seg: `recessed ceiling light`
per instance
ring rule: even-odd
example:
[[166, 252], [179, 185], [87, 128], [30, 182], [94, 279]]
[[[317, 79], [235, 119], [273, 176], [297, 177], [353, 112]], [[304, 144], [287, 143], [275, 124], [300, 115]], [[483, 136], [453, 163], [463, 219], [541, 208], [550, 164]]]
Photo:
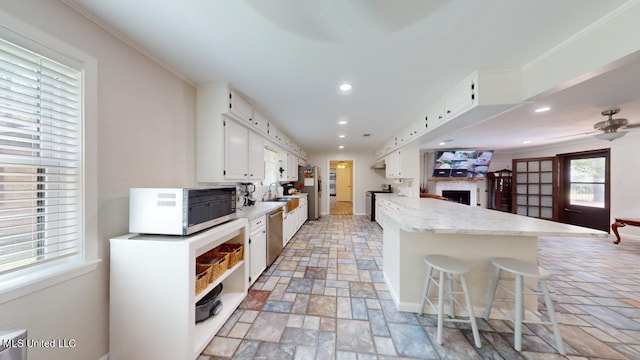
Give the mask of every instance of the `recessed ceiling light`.
[[342, 134], [338, 136], [340, 137], [338, 138], [344, 138], [347, 136]]
[[346, 125], [347, 123], [347, 121], [346, 120], [342, 120], [337, 123], [340, 125]]
[[550, 110], [550, 107], [546, 106], [542, 107], [541, 107], [534, 110], [534, 112], [538, 113], [545, 112]]
[[439, 146], [443, 146], [446, 145], [446, 142], [442, 142], [438, 143]]
[[341, 91], [346, 92], [352, 89], [352, 85], [348, 83], [344, 83], [340, 85], [339, 88]]
[[340, 145], [339, 148], [339, 149], [343, 149], [344, 147], [344, 145]]
[[454, 141], [454, 139], [447, 139], [443, 140], [444, 141], [438, 143], [438, 145], [442, 146]]
[[527, 141], [523, 141], [522, 144], [528, 144], [532, 142], [529, 140], [525, 140]]

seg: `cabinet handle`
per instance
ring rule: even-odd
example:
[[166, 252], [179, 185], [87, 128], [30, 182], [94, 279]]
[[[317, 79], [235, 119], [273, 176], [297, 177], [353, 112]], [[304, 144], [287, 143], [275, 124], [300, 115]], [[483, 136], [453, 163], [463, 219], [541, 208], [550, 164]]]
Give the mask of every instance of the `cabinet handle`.
[[447, 110], [447, 114], [451, 113], [451, 110]]

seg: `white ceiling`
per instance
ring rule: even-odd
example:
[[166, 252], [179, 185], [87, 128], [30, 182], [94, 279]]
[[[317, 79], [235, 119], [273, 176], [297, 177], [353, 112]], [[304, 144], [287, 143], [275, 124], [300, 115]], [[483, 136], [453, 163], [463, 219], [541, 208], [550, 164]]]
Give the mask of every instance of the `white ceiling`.
[[[75, 2], [170, 68], [195, 84], [216, 81], [228, 81], [241, 92], [262, 112], [309, 152], [337, 152], [340, 144], [346, 145], [344, 151], [374, 150], [414, 119], [458, 82], [477, 69], [520, 68], [623, 4], [627, 0], [402, 0], [179, 0], [67, 0]], [[532, 140], [531, 146], [579, 138], [570, 135], [591, 131], [594, 123], [605, 119], [599, 113], [612, 106], [622, 106], [621, 116], [640, 123], [640, 81], [640, 64], [632, 63], [545, 98], [536, 99], [536, 105], [547, 102], [554, 110], [543, 114], [532, 114], [532, 104], [525, 104], [506, 114], [446, 136], [454, 140], [446, 146], [504, 149], [521, 147], [524, 140]], [[353, 83], [353, 91], [341, 95], [336, 87], [343, 81]], [[423, 140], [422, 148], [435, 148], [441, 139]], [[345, 127], [337, 124], [342, 118], [349, 121]]]

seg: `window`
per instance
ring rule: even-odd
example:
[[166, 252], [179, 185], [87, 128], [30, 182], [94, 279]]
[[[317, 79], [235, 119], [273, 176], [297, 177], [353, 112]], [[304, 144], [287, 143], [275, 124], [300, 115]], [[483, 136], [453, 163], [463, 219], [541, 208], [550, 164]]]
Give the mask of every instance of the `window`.
[[10, 42], [0, 39], [0, 275], [62, 258], [77, 257], [82, 258], [83, 249], [82, 146], [83, 142], [82, 115], [82, 71], [33, 52]]
[[570, 198], [569, 196], [570, 205], [605, 208], [605, 179], [606, 157], [594, 157], [596, 158], [570, 159]]

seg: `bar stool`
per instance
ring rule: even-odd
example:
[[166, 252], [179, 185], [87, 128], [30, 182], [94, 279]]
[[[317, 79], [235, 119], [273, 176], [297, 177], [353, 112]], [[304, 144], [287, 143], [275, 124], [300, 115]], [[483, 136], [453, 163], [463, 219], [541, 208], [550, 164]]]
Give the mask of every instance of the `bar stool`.
[[[470, 323], [476, 347], [480, 348], [481, 344], [477, 325], [471, 302], [465, 275], [471, 269], [465, 264], [448, 256], [440, 255], [427, 255], [424, 260], [428, 268], [420, 306], [420, 312], [424, 313], [425, 302], [429, 303], [433, 310], [437, 312], [437, 342], [442, 345], [442, 330], [444, 321]], [[461, 306], [455, 298], [455, 294], [464, 294], [469, 319], [455, 319], [455, 304]], [[438, 303], [436, 307], [428, 296], [428, 294], [431, 283], [438, 287]], [[450, 319], [443, 319], [444, 301], [445, 293], [448, 297], [450, 312]], [[453, 290], [453, 282], [456, 281], [462, 288], [462, 292]], [[433, 273], [434, 269], [439, 271], [438, 278], [434, 278]], [[444, 283], [445, 276], [447, 277], [447, 290]], [[457, 275], [459, 279], [455, 277]]]
[[[514, 333], [514, 349], [521, 352], [522, 323], [528, 323], [548, 325], [552, 325], [558, 352], [563, 355], [566, 355], [562, 339], [559, 330], [546, 281], [549, 277], [549, 273], [536, 265], [510, 258], [495, 258], [491, 260], [494, 267], [494, 274], [488, 295], [486, 305], [483, 316], [485, 320], [489, 317], [493, 302], [515, 302], [514, 317], [512, 320], [508, 314], [498, 308], [497, 310], [514, 323], [515, 328]], [[542, 317], [536, 311], [532, 311], [538, 318], [538, 320], [524, 320], [524, 314], [527, 309], [524, 305], [523, 298], [524, 294], [531, 295], [543, 295], [548, 315], [549, 321], [543, 321]], [[537, 279], [540, 285], [542, 292], [523, 283], [523, 277], [529, 277]], [[510, 298], [504, 299], [496, 299], [495, 295], [498, 285], [508, 293], [513, 295], [514, 300]], [[514, 281], [514, 288], [511, 289], [500, 283], [501, 280], [506, 281]], [[503, 271], [513, 274], [513, 277], [501, 277], [501, 271]]]

